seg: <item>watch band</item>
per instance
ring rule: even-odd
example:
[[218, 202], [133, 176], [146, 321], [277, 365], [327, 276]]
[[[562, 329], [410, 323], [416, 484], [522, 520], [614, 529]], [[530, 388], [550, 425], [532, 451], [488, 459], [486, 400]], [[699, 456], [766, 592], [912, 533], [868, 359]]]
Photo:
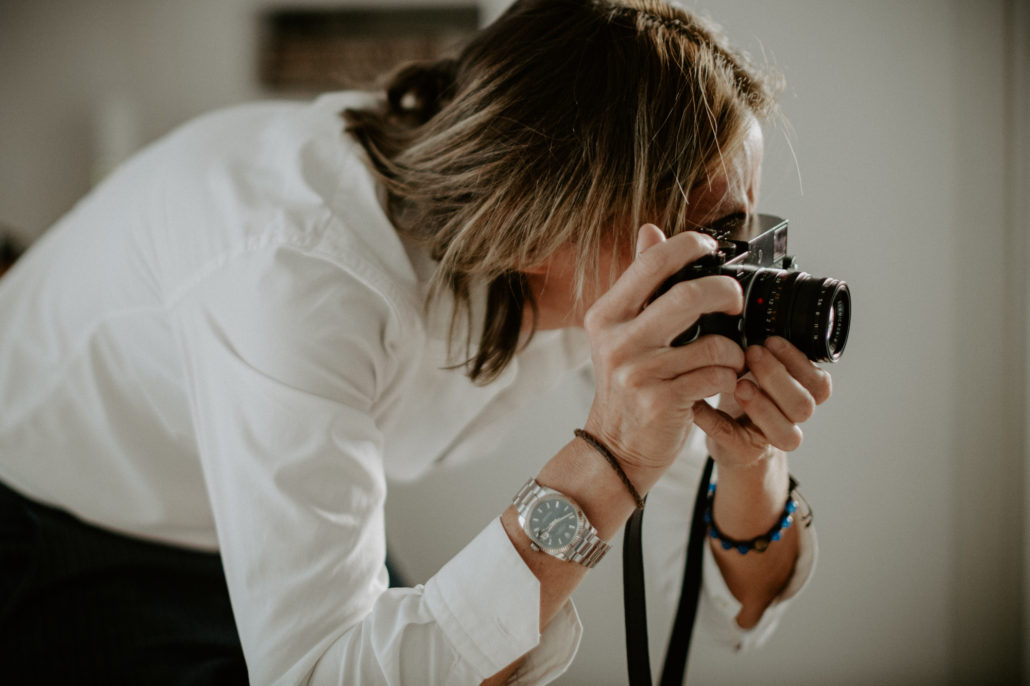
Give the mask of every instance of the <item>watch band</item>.
[[[522, 486], [513, 499], [513, 504], [517, 511], [520, 525], [530, 538], [532, 548], [562, 560], [574, 562], [589, 568], [596, 566], [612, 546], [600, 538], [596, 530], [590, 523], [580, 507], [570, 498], [559, 491], [541, 485], [531, 478]], [[529, 528], [529, 519], [534, 506], [543, 499], [560, 498], [569, 504], [577, 514], [578, 526], [575, 537], [568, 545], [557, 551], [548, 550], [537, 545]]]

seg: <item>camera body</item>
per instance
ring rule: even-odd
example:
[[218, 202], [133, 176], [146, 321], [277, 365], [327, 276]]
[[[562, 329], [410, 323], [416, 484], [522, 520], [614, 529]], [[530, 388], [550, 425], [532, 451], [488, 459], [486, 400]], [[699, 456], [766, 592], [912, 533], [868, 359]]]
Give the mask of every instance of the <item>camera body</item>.
[[765, 214], [736, 214], [699, 230], [719, 241], [719, 250], [685, 266], [664, 282], [652, 297], [652, 301], [681, 281], [715, 275], [729, 275], [739, 281], [744, 293], [744, 308], [741, 316], [714, 313], [701, 316], [695, 325], [675, 338], [671, 345], [684, 345], [703, 335], [718, 334], [730, 338], [743, 347], [762, 343], [768, 336], [777, 335], [790, 341], [814, 361], [837, 361], [841, 355], [847, 340], [851, 314], [850, 291], [846, 283], [833, 278], [817, 278], [798, 270], [795, 259], [787, 254], [788, 221], [777, 216]]

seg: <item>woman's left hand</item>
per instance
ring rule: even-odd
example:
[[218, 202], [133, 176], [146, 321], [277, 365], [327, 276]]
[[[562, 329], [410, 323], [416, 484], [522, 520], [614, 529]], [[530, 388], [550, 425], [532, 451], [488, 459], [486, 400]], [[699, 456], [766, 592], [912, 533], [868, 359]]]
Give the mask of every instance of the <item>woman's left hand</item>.
[[761, 345], [750, 346], [745, 353], [749, 373], [739, 380], [732, 396], [726, 393], [720, 397], [719, 409], [714, 409], [702, 400], [694, 405], [694, 422], [708, 437], [708, 448], [715, 462], [723, 467], [742, 468], [751, 466], [769, 457], [778, 449], [788, 453], [800, 447], [803, 435], [800, 425], [812, 416], [816, 407], [830, 398], [832, 387], [830, 375], [784, 338], [770, 337]]

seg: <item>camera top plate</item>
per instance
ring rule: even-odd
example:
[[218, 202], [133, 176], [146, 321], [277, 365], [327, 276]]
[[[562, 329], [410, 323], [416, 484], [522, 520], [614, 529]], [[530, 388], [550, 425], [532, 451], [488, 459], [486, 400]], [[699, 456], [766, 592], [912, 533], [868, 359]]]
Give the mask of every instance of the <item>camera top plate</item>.
[[719, 241], [721, 250], [726, 254], [727, 262], [760, 266], [779, 266], [787, 256], [788, 220], [769, 214], [735, 214], [720, 220], [707, 227], [698, 229]]

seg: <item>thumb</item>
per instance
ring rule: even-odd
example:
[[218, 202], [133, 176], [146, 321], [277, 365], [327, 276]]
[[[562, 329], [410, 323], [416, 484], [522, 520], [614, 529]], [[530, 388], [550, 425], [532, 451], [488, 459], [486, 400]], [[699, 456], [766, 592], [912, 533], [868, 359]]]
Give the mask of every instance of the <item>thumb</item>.
[[640, 255], [650, 248], [666, 240], [666, 236], [656, 225], [648, 223], [641, 226], [638, 232], [636, 247], [636, 255]]

